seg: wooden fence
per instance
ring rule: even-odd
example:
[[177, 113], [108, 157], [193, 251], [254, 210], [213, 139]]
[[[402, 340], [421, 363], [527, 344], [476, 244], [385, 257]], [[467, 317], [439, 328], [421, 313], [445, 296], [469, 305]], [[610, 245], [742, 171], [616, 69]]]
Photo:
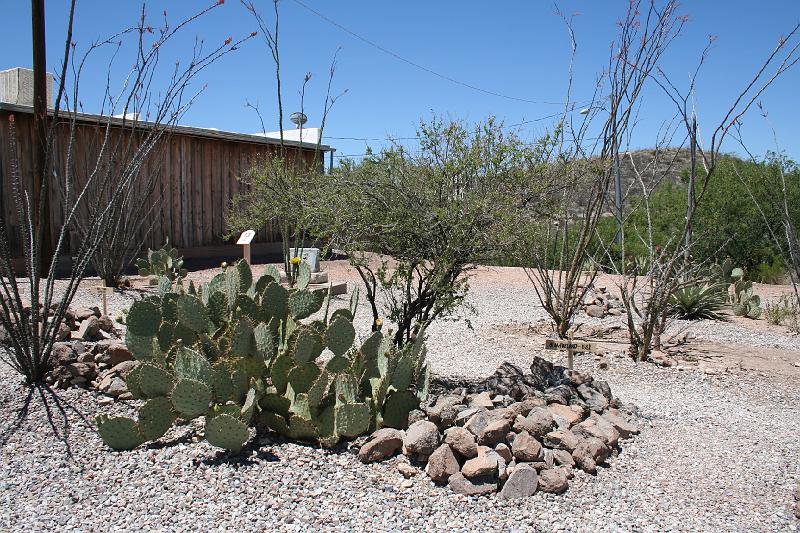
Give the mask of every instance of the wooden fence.
[[[243, 175], [255, 158], [275, 154], [278, 141], [258, 136], [176, 126], [160, 142], [144, 165], [142, 172], [151, 172], [155, 180], [153, 198], [155, 209], [143, 213], [148, 217], [143, 227], [152, 227], [145, 246], [158, 247], [168, 238], [174, 246], [185, 250], [229, 244], [235, 240], [225, 240], [226, 228], [225, 223], [231, 199], [244, 188], [237, 178]], [[33, 108], [0, 103], [0, 208], [7, 223], [6, 231], [16, 254], [21, 254], [20, 237], [20, 222], [16, 215], [10, 175], [11, 149], [9, 133], [9, 115], [14, 114], [16, 129], [16, 148], [22, 187], [32, 192], [33, 176]], [[108, 119], [82, 114], [76, 127], [73, 168], [78, 178], [97, 160], [98, 139]], [[54, 243], [64, 219], [64, 202], [61, 190], [52, 186], [49, 191], [51, 230], [51, 239]], [[316, 156], [320, 165], [324, 164], [324, 154], [332, 150], [325, 145], [317, 152], [315, 145], [294, 143], [289, 146], [288, 157], [302, 156], [310, 164]], [[63, 174], [69, 129], [65, 127], [57, 136], [56, 171]], [[266, 243], [279, 241], [279, 233], [271, 226], [258, 229], [255, 242]], [[112, 127], [112, 135], [125, 137], [136, 133], [116, 121]], [[71, 230], [71, 246], [73, 250], [79, 233]]]

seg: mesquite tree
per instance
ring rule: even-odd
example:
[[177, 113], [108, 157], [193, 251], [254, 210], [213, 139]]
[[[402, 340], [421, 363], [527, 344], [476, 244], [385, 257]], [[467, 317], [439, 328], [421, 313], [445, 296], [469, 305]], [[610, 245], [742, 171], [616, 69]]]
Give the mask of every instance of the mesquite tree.
[[[0, 212], [0, 223], [4, 229], [0, 234], [0, 325], [5, 331], [9, 346], [0, 348], [0, 358], [24, 376], [28, 383], [39, 383], [52, 366], [51, 356], [53, 345], [59, 337], [66, 313], [90, 262], [109, 234], [118, 228], [120, 213], [136, 194], [136, 177], [167, 129], [183, 115], [197, 93], [190, 94], [190, 84], [203, 69], [254, 35], [235, 41], [229, 39], [204, 54], [199, 41], [189, 61], [172, 65], [164, 85], [151, 91], [150, 84], [161, 72], [156, 68], [162, 51], [177, 33], [222, 4], [218, 2], [172, 27], [165, 21], [161, 27], [150, 27], [143, 12], [138, 24], [92, 44], [84, 54], [78, 55], [78, 47], [72, 40], [75, 4], [73, 0], [67, 25], [67, 35], [53, 111], [47, 125], [46, 164], [43, 173], [34, 177], [42, 192], [34, 202], [31, 192], [21, 180], [13, 114], [9, 117], [10, 179], [17, 220], [22, 228], [22, 257], [24, 264], [24, 277], [16, 277], [13, 261], [15, 254], [7, 233], [9, 225]], [[106, 109], [125, 112], [135, 108], [149, 120], [128, 137], [116, 134], [117, 120], [107, 112], [96, 118], [99, 133], [91, 172], [83, 175], [75, 163], [80, 115], [78, 107], [81, 75], [93, 53], [101, 48], [123, 46], [132, 38], [138, 43], [138, 50], [118, 89], [107, 94]], [[57, 230], [52, 261], [43, 264], [42, 249], [47, 238], [39, 221], [51, 186], [59, 190], [63, 204], [63, 223]], [[56, 280], [58, 257], [66, 251], [72, 228], [78, 228], [80, 236], [70, 249], [73, 261], [69, 274], [64, 280]], [[67, 90], [67, 75], [71, 77], [71, 90]], [[43, 269], [48, 273], [45, 279], [38, 274]], [[63, 146], [63, 153], [55, 153]]]
[[374, 322], [373, 329], [379, 329], [387, 318], [395, 328], [394, 343], [400, 347], [413, 339], [417, 331], [435, 320], [452, 315], [463, 303], [468, 291], [468, 277], [477, 265], [496, 261], [507, 254], [510, 240], [514, 239], [518, 211], [534, 206], [552, 185], [545, 179], [542, 145], [530, 146], [493, 119], [470, 128], [459, 122], [448, 122], [436, 118], [422, 124], [418, 130], [419, 150], [412, 153], [400, 145], [393, 145], [359, 162], [345, 161], [317, 188], [315, 232], [329, 239], [332, 247], [346, 252], [350, 262], [362, 279]]

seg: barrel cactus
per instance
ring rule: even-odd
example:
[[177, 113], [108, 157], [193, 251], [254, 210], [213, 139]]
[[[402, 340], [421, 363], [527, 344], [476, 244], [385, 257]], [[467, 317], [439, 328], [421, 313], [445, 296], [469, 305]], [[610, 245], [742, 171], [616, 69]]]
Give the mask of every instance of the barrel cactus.
[[[141, 364], [127, 375], [128, 388], [135, 397], [145, 400], [137, 419], [98, 417], [96, 421], [101, 437], [112, 449], [127, 450], [164, 435], [176, 419], [205, 418], [205, 437], [210, 444], [234, 451], [240, 450], [249, 438], [249, 427], [275, 431], [293, 439], [316, 442], [326, 447], [384, 426], [403, 428], [408, 424], [408, 415], [427, 395], [429, 379], [423, 330], [418, 332], [416, 341], [399, 350], [392, 345], [391, 336], [376, 331], [359, 343], [353, 323], [358, 298], [356, 293], [348, 308], [329, 313], [329, 293], [309, 290], [302, 282], [288, 289], [280, 285], [280, 276], [272, 269], [256, 281], [247, 263], [240, 261], [201, 286], [177, 284], [173, 289], [134, 302], [128, 313], [126, 343]], [[308, 319], [324, 308], [321, 319]]]

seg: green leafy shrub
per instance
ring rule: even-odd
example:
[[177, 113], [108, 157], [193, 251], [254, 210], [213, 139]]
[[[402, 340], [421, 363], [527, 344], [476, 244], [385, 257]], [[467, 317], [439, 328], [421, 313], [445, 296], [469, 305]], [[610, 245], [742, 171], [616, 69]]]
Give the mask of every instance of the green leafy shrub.
[[671, 294], [669, 300], [670, 315], [681, 319], [694, 320], [698, 319], [725, 320], [721, 312], [727, 305], [727, 300], [725, 292], [725, 285], [717, 283], [704, 283], [685, 286], [678, 289]]
[[179, 281], [188, 275], [188, 271], [183, 266], [183, 257], [179, 255], [178, 250], [170, 245], [168, 239], [162, 248], [156, 250], [148, 249], [146, 258], [137, 259], [136, 264], [140, 276], [155, 279], [166, 277], [171, 282]]
[[[272, 430], [298, 440], [314, 441], [326, 447], [384, 426], [405, 428], [409, 414], [427, 395], [429, 379], [423, 331], [403, 349], [395, 349], [390, 336], [376, 330], [359, 346], [352, 322], [358, 301], [358, 291], [354, 292], [349, 307], [329, 313], [329, 294], [307, 290], [307, 276], [300, 276], [295, 288], [285, 289], [279, 282], [279, 272], [273, 267], [255, 281], [247, 263], [242, 261], [215, 276], [207, 285], [169, 288], [132, 304], [127, 317], [127, 346], [142, 363], [127, 375], [128, 388], [135, 397], [147, 400], [140, 410], [138, 419], [98, 417], [96, 421], [102, 438], [112, 449], [130, 449], [145, 441], [160, 438], [177, 418], [188, 419], [205, 416], [205, 438], [213, 445], [237, 452], [249, 438], [249, 426]], [[302, 321], [324, 308], [322, 319]], [[320, 359], [325, 350], [331, 357], [324, 362]]]

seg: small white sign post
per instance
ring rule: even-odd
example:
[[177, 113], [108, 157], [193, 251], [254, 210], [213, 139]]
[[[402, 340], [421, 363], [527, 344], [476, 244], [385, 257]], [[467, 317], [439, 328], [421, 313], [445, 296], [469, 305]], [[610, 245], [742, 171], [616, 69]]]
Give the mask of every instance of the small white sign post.
[[251, 250], [250, 246], [251, 242], [255, 235], [255, 230], [245, 230], [240, 236], [237, 242], [237, 245], [243, 245], [243, 256], [248, 265], [252, 264], [251, 263]]
[[567, 340], [546, 339], [545, 344], [545, 349], [550, 350], [567, 350], [567, 361], [568, 367], [571, 371], [573, 368], [574, 352], [591, 352], [595, 351], [595, 347], [593, 343], [589, 342], [574, 341], [571, 337]]

